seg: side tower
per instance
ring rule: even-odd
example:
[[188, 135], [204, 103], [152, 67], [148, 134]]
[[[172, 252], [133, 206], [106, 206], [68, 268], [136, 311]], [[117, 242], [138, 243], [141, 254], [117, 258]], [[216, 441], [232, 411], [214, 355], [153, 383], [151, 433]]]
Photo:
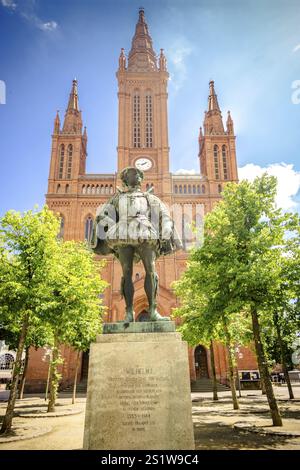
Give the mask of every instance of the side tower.
[[60, 120], [58, 111], [54, 123], [54, 130], [52, 136], [52, 146], [50, 167], [48, 183], [48, 194], [74, 193], [77, 189], [77, 184], [78, 176], [85, 174], [87, 138], [86, 127], [82, 134], [82, 122], [81, 111], [79, 110], [78, 99], [77, 80], [74, 78], [62, 129], [60, 127]]
[[162, 48], [158, 60], [152, 45], [152, 40], [149, 34], [143, 8], [140, 8], [134, 36], [132, 40], [132, 45], [127, 60], [123, 48], [119, 58], [119, 68], [117, 72], [118, 86], [119, 110], [118, 143], [118, 173], [126, 166], [137, 166], [145, 172], [145, 181], [153, 181], [156, 193], [170, 193], [169, 160], [168, 122], [167, 111], [167, 84], [169, 76], [166, 65], [166, 61]]
[[199, 142], [199, 154], [201, 174], [208, 179], [209, 191], [212, 194], [220, 193], [224, 184], [229, 181], [238, 181], [235, 141], [233, 122], [229, 110], [225, 131], [216, 93], [214, 87], [214, 81], [210, 81], [209, 86], [208, 109], [205, 113], [204, 124], [204, 134], [200, 127]]

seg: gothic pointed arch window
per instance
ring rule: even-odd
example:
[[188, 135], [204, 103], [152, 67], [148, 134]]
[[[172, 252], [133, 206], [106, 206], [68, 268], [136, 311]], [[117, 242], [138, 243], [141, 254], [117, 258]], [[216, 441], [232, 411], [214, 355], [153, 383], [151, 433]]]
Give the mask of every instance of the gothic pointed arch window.
[[149, 89], [146, 93], [145, 100], [145, 146], [150, 149], [153, 145], [153, 104], [152, 95], [150, 90]]
[[228, 174], [227, 157], [227, 150], [226, 145], [223, 145], [222, 148], [222, 156], [223, 170], [224, 180], [227, 180], [228, 178]]
[[89, 242], [90, 242], [92, 234], [93, 224], [93, 219], [91, 215], [90, 215], [86, 218], [85, 223], [85, 227], [84, 236], [86, 241]]
[[63, 178], [64, 165], [65, 149], [65, 145], [63, 144], [61, 144], [59, 154], [59, 165], [58, 174], [58, 178], [61, 179]]
[[215, 179], [219, 179], [220, 175], [219, 170], [219, 150], [218, 145], [214, 145], [214, 163]]
[[220, 194], [222, 191], [222, 186], [220, 183], [218, 186], [218, 193]]
[[73, 148], [72, 144], [69, 144], [68, 147], [68, 154], [67, 171], [67, 179], [71, 179], [72, 167], [73, 149]]
[[178, 187], [179, 186], [175, 185], [175, 194], [179, 193], [178, 192]]
[[133, 147], [141, 147], [141, 101], [139, 91], [135, 91], [134, 93], [133, 100]]

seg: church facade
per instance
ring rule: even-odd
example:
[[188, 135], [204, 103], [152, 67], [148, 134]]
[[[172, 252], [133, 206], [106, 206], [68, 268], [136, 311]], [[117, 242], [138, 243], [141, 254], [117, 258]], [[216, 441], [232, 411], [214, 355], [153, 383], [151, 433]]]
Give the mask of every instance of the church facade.
[[[183, 236], [184, 249], [156, 260], [159, 279], [158, 310], [162, 315], [170, 316], [178, 301], [172, 290], [172, 283], [179, 278], [185, 269], [188, 253], [187, 249], [190, 239], [184, 235], [191, 222], [201, 225], [202, 216], [211, 210], [222, 196], [222, 189], [228, 181], [238, 181], [234, 127], [229, 111], [224, 125], [213, 81], [209, 83], [208, 107], [205, 113], [204, 122], [199, 134], [198, 174], [176, 174], [170, 172], [170, 151], [168, 135], [168, 74], [166, 57], [162, 48], [156, 56], [145, 18], [144, 10], [140, 8], [138, 20], [128, 57], [121, 48], [117, 73], [118, 91], [118, 141], [115, 173], [108, 173], [86, 174], [87, 146], [87, 131], [83, 124], [79, 103], [77, 80], [73, 81], [66, 112], [62, 124], [57, 113], [54, 124], [46, 204], [61, 217], [61, 235], [66, 240], [89, 240], [98, 207], [109, 199], [121, 185], [120, 171], [127, 166], [136, 166], [144, 171], [142, 190], [152, 188], [154, 192], [173, 212], [176, 207], [175, 220], [179, 231]], [[120, 293], [121, 266], [112, 256], [107, 256], [102, 275], [109, 284], [103, 300], [107, 308], [106, 322], [114, 322], [124, 319], [125, 305]], [[47, 375], [47, 360], [43, 360], [44, 350], [31, 351], [28, 374], [27, 389], [38, 390], [45, 382]], [[197, 348], [189, 348], [190, 373], [192, 381], [200, 377], [210, 377], [210, 351], [200, 344]], [[147, 320], [147, 301], [144, 289], [144, 270], [139, 262], [134, 267], [133, 275], [135, 292], [134, 309], [137, 321]], [[67, 347], [62, 347], [64, 362], [62, 369], [63, 383], [67, 385], [73, 381], [75, 366], [75, 353]], [[221, 344], [213, 344], [218, 380], [225, 382], [228, 368], [225, 349]], [[249, 349], [241, 349], [237, 358], [239, 370], [257, 369], [255, 357]], [[81, 379], [87, 375], [87, 354], [82, 355]]]

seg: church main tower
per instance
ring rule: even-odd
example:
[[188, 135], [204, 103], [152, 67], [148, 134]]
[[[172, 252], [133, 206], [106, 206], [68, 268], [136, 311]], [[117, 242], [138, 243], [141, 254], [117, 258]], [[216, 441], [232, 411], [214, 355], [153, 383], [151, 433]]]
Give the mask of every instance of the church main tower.
[[127, 166], [135, 166], [145, 171], [145, 181], [154, 185], [157, 194], [170, 193], [169, 172], [169, 143], [168, 139], [167, 86], [169, 75], [167, 71], [166, 60], [162, 48], [158, 60], [154, 50], [145, 17], [144, 9], [140, 7], [138, 20], [127, 61], [123, 47], [121, 50], [117, 74], [118, 84], [119, 112], [118, 141], [118, 172]]

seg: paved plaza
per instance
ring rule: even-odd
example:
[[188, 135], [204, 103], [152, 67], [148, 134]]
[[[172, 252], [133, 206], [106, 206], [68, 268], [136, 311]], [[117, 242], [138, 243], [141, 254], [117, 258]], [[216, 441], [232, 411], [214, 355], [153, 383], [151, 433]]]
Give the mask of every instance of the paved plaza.
[[[274, 387], [285, 425], [281, 428], [272, 427], [266, 399], [259, 391], [243, 391], [240, 400], [240, 410], [233, 410], [230, 398], [230, 392], [219, 392], [219, 402], [212, 402], [211, 393], [192, 393], [194, 430], [195, 434], [196, 448], [200, 450], [209, 449], [216, 450], [233, 449], [292, 450], [300, 450], [300, 386], [294, 386], [295, 399], [289, 401], [286, 386]], [[82, 449], [84, 422], [85, 396], [80, 394], [75, 405], [71, 405], [71, 395], [61, 393], [59, 399], [55, 414], [46, 416], [46, 405], [42, 396], [34, 395], [28, 395], [22, 400], [18, 400], [14, 422], [15, 433], [9, 438], [0, 438], [0, 450], [59, 450]], [[4, 415], [6, 403], [0, 403], [0, 416]]]

